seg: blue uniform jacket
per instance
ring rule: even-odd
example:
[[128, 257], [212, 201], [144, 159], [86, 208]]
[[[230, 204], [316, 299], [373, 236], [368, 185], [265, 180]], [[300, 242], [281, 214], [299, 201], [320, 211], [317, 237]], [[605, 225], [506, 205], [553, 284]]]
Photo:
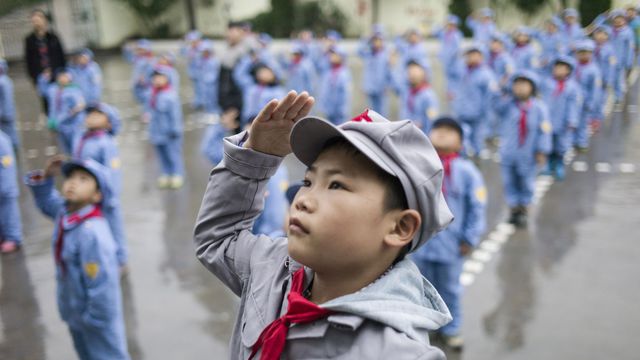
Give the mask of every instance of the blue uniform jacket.
[[92, 61], [85, 66], [76, 66], [72, 67], [72, 72], [74, 81], [80, 88], [88, 104], [98, 103], [100, 101], [102, 93], [102, 72], [99, 65], [96, 62]]
[[49, 178], [40, 182], [27, 181], [32, 191], [37, 205], [43, 214], [55, 221], [52, 243], [54, 254], [61, 217], [64, 230], [64, 244], [62, 250], [62, 259], [65, 265], [64, 272], [60, 266], [56, 266], [57, 298], [60, 315], [70, 328], [80, 330], [86, 328], [103, 329], [122, 317], [122, 311], [119, 281], [119, 269], [116, 257], [115, 243], [106, 220], [101, 217], [91, 218], [79, 223], [74, 223], [68, 220], [74, 215], [84, 215], [93, 209], [92, 205], [83, 208], [72, 214], [66, 212], [63, 198], [54, 188], [53, 178]]
[[559, 83], [556, 79], [550, 78], [545, 79], [540, 85], [540, 89], [545, 102], [549, 109], [553, 109], [549, 113], [550, 119], [554, 134], [562, 134], [566, 132], [569, 127], [576, 128], [579, 121], [580, 112], [582, 105], [580, 90], [578, 84], [570, 76], [564, 83], [562, 90], [560, 90]]
[[498, 88], [497, 84], [491, 71], [487, 66], [482, 65], [478, 67], [472, 68], [465, 66], [460, 67], [461, 70], [455, 83], [457, 88], [454, 91], [453, 108], [454, 112], [461, 121], [467, 121], [472, 122], [484, 120], [489, 113], [492, 100], [497, 92]]
[[406, 81], [400, 88], [400, 120], [409, 119], [427, 135], [431, 129], [431, 125], [437, 116], [439, 111], [439, 103], [436, 92], [427, 84], [417, 88], [412, 89]]
[[587, 117], [598, 117], [600, 112], [602, 91], [602, 80], [600, 70], [594, 61], [585, 64], [578, 63], [574, 73], [581, 90], [583, 101], [584, 112], [583, 115]]
[[619, 65], [626, 69], [630, 69], [634, 65], [635, 49], [635, 43], [634, 34], [628, 26], [624, 26], [618, 30], [614, 27], [611, 28], [611, 39], [610, 41], [613, 46], [616, 57], [619, 61]]
[[292, 61], [281, 61], [286, 73], [286, 88], [294, 90], [298, 92], [306, 91], [310, 94], [314, 94], [317, 78], [314, 66], [311, 60], [304, 55], [299, 62], [295, 63]]
[[202, 94], [204, 110], [209, 113], [218, 113], [220, 110], [218, 99], [218, 87], [220, 68], [220, 61], [214, 57], [210, 56], [208, 57], [202, 57], [198, 63], [196, 71], [196, 79], [195, 79], [199, 93]]
[[559, 31], [552, 33], [545, 31], [534, 31], [532, 34], [534, 38], [539, 42], [541, 50], [540, 57], [540, 65], [544, 67], [548, 66], [557, 56], [566, 54], [568, 45], [563, 34]]
[[319, 109], [328, 117], [334, 119], [342, 119], [340, 121], [347, 119], [351, 111], [351, 74], [347, 66], [344, 65], [337, 68], [332, 68], [321, 75], [319, 97]]
[[432, 34], [439, 39], [441, 47], [439, 54], [439, 57], [444, 67], [447, 68], [453, 63], [454, 63], [459, 55], [461, 43], [463, 39], [463, 35], [461, 31], [457, 29], [453, 30], [441, 29]]
[[0, 130], [0, 199], [4, 199], [11, 198], [17, 198], [19, 195], [19, 188], [17, 184], [17, 177], [16, 179], [17, 171], [15, 157], [11, 141], [7, 134]]
[[151, 90], [147, 92], [147, 97], [146, 108], [150, 110], [151, 118], [148, 129], [150, 142], [153, 144], [158, 145], [167, 143], [169, 140], [181, 137], [183, 130], [183, 117], [181, 104], [177, 92], [171, 87], [159, 92], [156, 99], [155, 106], [152, 102]]
[[494, 102], [496, 114], [500, 120], [500, 153], [502, 164], [510, 164], [518, 162], [529, 163], [535, 163], [535, 153], [541, 153], [546, 154], [550, 153], [552, 144], [552, 126], [549, 120], [547, 107], [544, 102], [537, 98], [530, 98], [528, 106], [526, 128], [526, 136], [522, 145], [519, 140], [520, 134], [520, 123], [521, 113], [519, 103], [509, 94], [498, 99]]
[[509, 53], [505, 51], [500, 52], [502, 53], [490, 53], [488, 59], [488, 65], [493, 72], [495, 78], [499, 83], [502, 86], [506, 85], [511, 76], [515, 70], [515, 65], [513, 59]]
[[[250, 73], [253, 65], [250, 61], [245, 61], [238, 64], [234, 70], [233, 76], [235, 81], [242, 90], [243, 96], [243, 104], [241, 116], [242, 125], [247, 125], [271, 99], [282, 99], [286, 94], [284, 88], [278, 84], [268, 85], [264, 85], [258, 84]], [[276, 76], [277, 80], [277, 72], [271, 67], [274, 63], [270, 62], [268, 64]]]
[[0, 72], [0, 130], [6, 133], [11, 139], [14, 146], [17, 147], [19, 142], [17, 132], [15, 128], [16, 118], [13, 83], [11, 79], [7, 75]]
[[460, 245], [466, 243], [474, 247], [478, 245], [486, 227], [486, 208], [487, 194], [482, 174], [470, 160], [460, 157], [451, 161], [451, 175], [446, 180], [445, 186], [446, 190], [445, 195], [446, 202], [454, 216], [454, 221], [445, 229], [437, 234], [413, 254], [415, 260], [432, 261], [446, 263], [453, 263], [461, 260]]
[[365, 94], [380, 94], [384, 93], [390, 84], [391, 80], [391, 74], [389, 60], [389, 53], [385, 48], [375, 53], [367, 41], [359, 45], [358, 54], [363, 60], [362, 88]]
[[489, 42], [492, 34], [496, 32], [497, 28], [494, 22], [488, 22], [484, 23], [475, 19], [471, 16], [468, 16], [465, 21], [466, 26], [471, 30], [473, 34], [473, 38], [474, 42], [485, 44]]
[[602, 82], [604, 87], [613, 86], [615, 79], [615, 72], [618, 60], [611, 44], [609, 43], [605, 43], [601, 45], [596, 45], [596, 48], [594, 52], [594, 59], [598, 66], [600, 70]]
[[153, 58], [149, 56], [138, 56], [134, 58], [132, 73], [132, 87], [134, 95], [137, 101], [144, 104], [146, 97], [146, 93], [151, 85], [148, 78], [149, 74], [151, 73], [154, 62]]
[[112, 135], [103, 130], [87, 131], [76, 138], [74, 142], [73, 157], [77, 159], [92, 159], [106, 167], [109, 171], [111, 175], [111, 190], [113, 191], [114, 199], [120, 194], [122, 185], [121, 163], [118, 148]]
[[288, 187], [288, 173], [285, 165], [282, 163], [273, 176], [269, 179], [265, 193], [264, 208], [261, 214], [256, 220], [254, 224], [253, 233], [258, 234], [264, 234], [270, 236], [282, 236], [285, 229], [285, 218], [289, 208], [289, 204], [285, 194]]
[[511, 52], [514, 62], [516, 70], [530, 70], [534, 71], [538, 68], [538, 63], [537, 54], [535, 49], [532, 44], [528, 44], [523, 46], [514, 46]]
[[79, 112], [74, 114], [72, 111], [75, 107], [81, 104], [86, 104], [81, 89], [73, 83], [64, 87], [60, 87], [57, 83], [51, 83], [47, 89], [47, 97], [49, 105], [49, 112], [48, 117], [56, 126], [58, 131], [68, 136], [74, 136], [82, 125], [83, 113]]

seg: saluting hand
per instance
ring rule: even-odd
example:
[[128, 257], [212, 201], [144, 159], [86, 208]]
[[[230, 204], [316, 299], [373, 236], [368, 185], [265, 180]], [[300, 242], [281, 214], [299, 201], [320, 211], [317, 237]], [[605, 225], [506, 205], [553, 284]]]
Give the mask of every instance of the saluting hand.
[[283, 99], [279, 100], [274, 99], [267, 104], [253, 121], [249, 130], [249, 137], [243, 147], [260, 152], [282, 157], [292, 152], [289, 139], [290, 133], [294, 124], [309, 113], [315, 101], [306, 91], [299, 94], [295, 91], [290, 91]]

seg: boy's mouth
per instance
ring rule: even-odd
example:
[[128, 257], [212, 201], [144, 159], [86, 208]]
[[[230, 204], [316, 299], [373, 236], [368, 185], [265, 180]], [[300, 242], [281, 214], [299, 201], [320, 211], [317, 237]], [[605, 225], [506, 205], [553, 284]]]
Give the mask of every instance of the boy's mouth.
[[295, 217], [291, 217], [289, 223], [289, 230], [295, 233], [308, 234], [309, 232], [307, 228], [303, 226], [299, 219]]

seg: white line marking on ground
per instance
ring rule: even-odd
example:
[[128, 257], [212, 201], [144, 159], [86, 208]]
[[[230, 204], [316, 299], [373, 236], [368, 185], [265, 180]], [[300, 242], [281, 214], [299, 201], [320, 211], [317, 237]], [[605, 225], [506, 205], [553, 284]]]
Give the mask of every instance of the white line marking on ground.
[[484, 264], [480, 262], [473, 260], [466, 260], [463, 265], [463, 271], [465, 272], [472, 273], [476, 274], [481, 272], [484, 268]]
[[635, 165], [630, 163], [620, 163], [619, 166], [620, 172], [627, 174], [632, 173], [634, 173], [636, 169]]
[[474, 282], [475, 278], [476, 277], [472, 274], [468, 273], [462, 273], [460, 277], [460, 282], [462, 286], [469, 286]]
[[595, 164], [595, 170], [600, 173], [610, 173], [611, 171], [611, 166], [609, 163], [603, 162], [599, 162]]
[[44, 151], [44, 154], [47, 156], [51, 156], [55, 155], [57, 151], [57, 147], [55, 146], [47, 146]]
[[38, 155], [38, 150], [36, 149], [29, 149], [27, 152], [27, 158], [29, 159], [33, 159], [37, 157]]
[[573, 170], [577, 172], [585, 172], [587, 171], [589, 167], [587, 163], [583, 161], [574, 161], [572, 165]]

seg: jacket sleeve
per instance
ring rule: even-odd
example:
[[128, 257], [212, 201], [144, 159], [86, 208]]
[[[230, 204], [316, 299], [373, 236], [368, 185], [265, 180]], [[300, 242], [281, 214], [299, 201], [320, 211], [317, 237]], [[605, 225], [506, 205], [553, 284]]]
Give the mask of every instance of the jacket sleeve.
[[61, 213], [64, 207], [64, 200], [62, 197], [54, 187], [54, 182], [53, 178], [46, 178], [42, 180], [34, 180], [32, 175], [43, 175], [43, 170], [37, 170], [28, 173], [25, 177], [25, 183], [31, 190], [37, 206], [44, 215], [54, 220], [58, 214]]
[[14, 100], [13, 85], [10, 79], [7, 79], [0, 87], [0, 120], [11, 122], [15, 121], [15, 106]]
[[581, 106], [581, 95], [576, 87], [573, 92], [572, 90], [568, 96], [567, 103], [567, 126], [569, 127], [576, 128], [578, 124]]
[[[86, 292], [86, 301], [84, 313], [82, 315], [82, 320], [85, 324], [95, 328], [104, 328], [117, 312], [115, 297], [113, 286], [118, 283], [112, 277], [118, 276], [111, 267], [113, 266], [109, 258], [108, 249], [104, 248], [104, 240], [99, 238], [109, 236], [109, 241], [113, 242], [111, 232], [100, 233], [91, 230], [97, 227], [93, 227], [90, 229], [83, 229], [85, 235], [83, 239], [80, 243], [79, 254], [79, 258], [81, 269], [82, 279]], [[90, 224], [83, 224], [83, 228]]]
[[261, 261], [272, 261], [277, 257], [284, 259], [286, 255], [286, 238], [272, 239], [266, 236], [257, 236], [251, 233], [254, 221], [262, 210], [264, 205], [264, 193], [268, 180], [277, 170], [282, 158], [243, 148], [238, 145], [247, 133], [243, 133], [224, 139], [224, 156], [222, 162], [212, 170], [195, 226], [194, 239], [196, 246], [196, 255], [200, 262], [236, 294], [240, 295], [250, 275], [252, 258]]
[[92, 84], [92, 98], [95, 99], [100, 99], [102, 94], [103, 79], [102, 72], [98, 64], [94, 62], [94, 66], [92, 68], [91, 80]]
[[629, 35], [626, 40], [625, 42], [627, 43], [625, 47], [626, 52], [625, 55], [625, 65], [627, 68], [631, 68], [634, 64], [635, 50], [635, 42], [634, 38], [633, 33], [632, 31], [629, 31]]
[[547, 106], [541, 101], [537, 103], [539, 104], [540, 120], [538, 125], [535, 148], [536, 153], [549, 154], [552, 149], [552, 126], [549, 119], [548, 110]]
[[481, 235], [485, 232], [486, 226], [486, 210], [487, 192], [482, 175], [473, 165], [469, 164], [469, 168], [466, 187], [467, 191], [466, 198], [466, 207], [467, 213], [465, 217], [465, 222], [462, 227], [463, 241], [475, 247], [479, 244]]

